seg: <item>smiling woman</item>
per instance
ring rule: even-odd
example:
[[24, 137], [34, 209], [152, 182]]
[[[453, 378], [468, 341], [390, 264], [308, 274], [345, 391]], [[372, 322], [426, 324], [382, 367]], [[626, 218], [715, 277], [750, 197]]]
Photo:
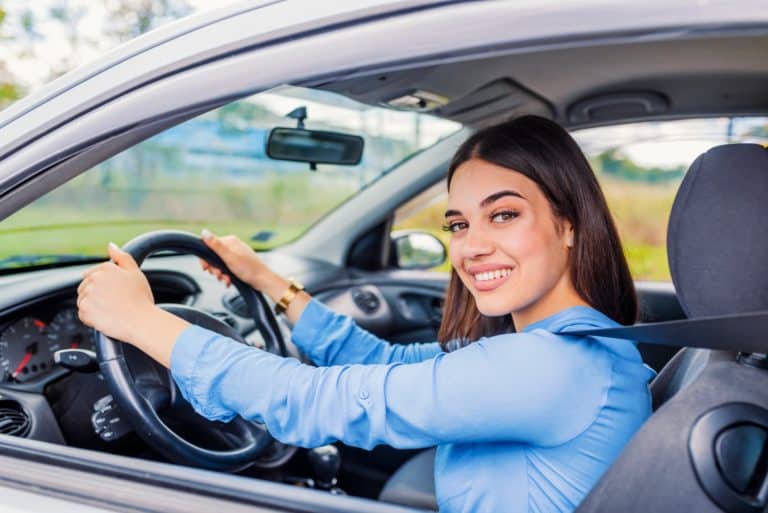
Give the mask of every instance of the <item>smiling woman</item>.
[[[170, 228], [198, 232], [205, 226], [218, 232], [235, 233], [257, 249], [271, 249], [294, 239], [325, 214], [417, 152], [461, 128], [459, 124], [422, 115], [362, 105], [333, 93], [285, 86], [237, 101], [170, 129], [106, 161], [41, 198], [0, 223], [0, 268], [35, 266], [102, 258], [108, 241], [125, 241], [147, 231]], [[319, 164], [317, 172], [310, 172], [310, 164], [272, 160], [266, 153], [267, 137], [271, 128], [296, 122], [285, 115], [298, 107], [306, 107], [308, 128], [342, 131], [362, 136], [366, 142], [363, 162], [349, 166]]]
[[[636, 307], [633, 285], [607, 207], [587, 161], [565, 130], [543, 117], [527, 116], [480, 130], [460, 147], [449, 169], [449, 207], [447, 215], [454, 269], [441, 328], [441, 342], [396, 346], [383, 341], [313, 299], [300, 284], [273, 271], [239, 238], [203, 233], [204, 240], [223, 263], [201, 265], [221, 281], [247, 284], [270, 298], [293, 325], [292, 340], [318, 367], [250, 347], [154, 306], [148, 282], [129, 253], [110, 246], [111, 260], [87, 271], [78, 289], [79, 318], [105, 335], [131, 344], [167, 367], [190, 405], [207, 419], [228, 422], [240, 417], [265, 424], [272, 436], [285, 443], [313, 448], [336, 441], [368, 450], [383, 443], [400, 449], [438, 446], [434, 474], [440, 512], [497, 512], [501, 505], [513, 511], [572, 511], [651, 412], [648, 380], [654, 376], [632, 342], [567, 334], [577, 328], [614, 326], [635, 321]], [[518, 333], [510, 333], [510, 320]]]

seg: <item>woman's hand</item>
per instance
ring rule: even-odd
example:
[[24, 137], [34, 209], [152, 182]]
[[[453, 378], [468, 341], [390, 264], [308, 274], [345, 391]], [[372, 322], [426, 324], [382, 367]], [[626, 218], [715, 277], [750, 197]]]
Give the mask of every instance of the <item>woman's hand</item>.
[[111, 242], [108, 251], [112, 261], [100, 264], [85, 272], [83, 281], [78, 288], [78, 301], [79, 317], [85, 324], [94, 328], [112, 338], [126, 342], [132, 343], [137, 336], [137, 331], [156, 310], [152, 292], [146, 278], [131, 255], [119, 249]]
[[[276, 275], [264, 264], [251, 247], [234, 235], [218, 237], [207, 230], [202, 230], [202, 238], [206, 245], [214, 251], [224, 262], [232, 273], [241, 280], [257, 290], [264, 290], [270, 282], [274, 282]], [[221, 270], [201, 259], [201, 267], [229, 286], [232, 278]]]
[[[268, 268], [250, 247], [244, 242], [233, 235], [218, 237], [206, 230], [202, 230], [202, 239], [224, 262], [232, 273], [248, 285], [264, 294], [277, 303], [290, 287], [288, 281]], [[285, 313], [290, 322], [295, 324], [311, 298], [305, 291], [298, 293], [287, 309]], [[225, 283], [231, 286], [231, 278], [219, 269], [201, 259], [202, 268], [209, 272]]]

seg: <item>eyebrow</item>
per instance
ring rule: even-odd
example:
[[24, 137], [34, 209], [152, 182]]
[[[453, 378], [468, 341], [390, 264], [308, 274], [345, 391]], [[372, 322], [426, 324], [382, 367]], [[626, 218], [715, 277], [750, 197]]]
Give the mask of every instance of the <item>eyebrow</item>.
[[[524, 200], [527, 199], [516, 191], [512, 190], [503, 190], [492, 194], [487, 197], [480, 202], [480, 207], [485, 207], [504, 197], [508, 196], [512, 196], [520, 198]], [[444, 215], [446, 217], [461, 215], [460, 211], [451, 209], [453, 210], [447, 210]]]

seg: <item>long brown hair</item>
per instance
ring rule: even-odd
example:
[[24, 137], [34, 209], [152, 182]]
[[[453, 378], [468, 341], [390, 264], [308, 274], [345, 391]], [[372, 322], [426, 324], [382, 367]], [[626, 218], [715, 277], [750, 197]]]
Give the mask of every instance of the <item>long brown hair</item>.
[[[637, 303], [634, 286], [615, 226], [596, 178], [585, 156], [568, 132], [554, 122], [539, 116], [527, 115], [478, 131], [462, 144], [452, 159], [447, 180], [449, 192], [454, 173], [460, 165], [471, 159], [478, 159], [519, 172], [536, 183], [548, 200], [556, 219], [569, 221], [574, 230], [574, 243], [569, 256], [570, 278], [578, 294], [591, 306], [619, 323], [627, 325], [635, 322], [637, 315]], [[511, 315], [488, 317], [480, 314], [473, 297], [454, 269], [450, 278], [438, 339], [447, 351], [481, 338], [513, 330]]]

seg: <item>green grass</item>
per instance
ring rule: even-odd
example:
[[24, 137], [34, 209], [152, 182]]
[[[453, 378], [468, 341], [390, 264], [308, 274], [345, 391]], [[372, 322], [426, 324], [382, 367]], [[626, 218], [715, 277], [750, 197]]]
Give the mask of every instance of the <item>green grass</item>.
[[[172, 187], [135, 192], [112, 185], [105, 187], [85, 174], [0, 223], [0, 259], [22, 254], [77, 254], [104, 256], [109, 241], [121, 245], [138, 235], [152, 230], [175, 229], [198, 233], [204, 227], [218, 234], [235, 234], [258, 249], [267, 249], [289, 242], [302, 233], [318, 216], [353, 193], [348, 184], [341, 181], [335, 184], [314, 184], [304, 178], [286, 177], [246, 187], [225, 186], [191, 187], [186, 192]], [[670, 280], [665, 244], [667, 222], [677, 184], [649, 184], [620, 181], [601, 175], [602, 187], [620, 233], [629, 265], [635, 280]], [[395, 229], [416, 229], [432, 233], [448, 247], [450, 235], [440, 229], [446, 204], [445, 200], [432, 203], [404, 220], [399, 220]], [[261, 230], [275, 231], [274, 238], [259, 242], [250, 239]], [[434, 270], [449, 271], [451, 266], [447, 261]]]

